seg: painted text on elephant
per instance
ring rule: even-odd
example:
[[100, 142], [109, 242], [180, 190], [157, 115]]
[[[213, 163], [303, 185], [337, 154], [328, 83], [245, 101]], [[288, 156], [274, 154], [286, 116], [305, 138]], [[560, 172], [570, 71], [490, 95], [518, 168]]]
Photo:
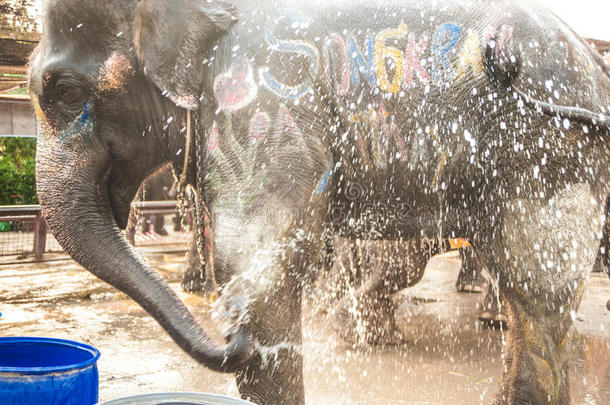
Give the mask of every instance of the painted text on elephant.
[[[269, 21], [265, 28], [265, 40], [274, 51], [306, 56], [310, 59], [309, 74], [302, 82], [292, 86], [286, 85], [271, 73], [268, 67], [259, 68], [260, 83], [270, 91], [282, 98], [297, 99], [312, 89], [312, 77], [317, 77], [321, 58], [326, 71], [333, 65], [338, 65], [339, 72], [333, 75], [338, 95], [347, 95], [351, 86], [359, 86], [362, 78], [371, 86], [377, 85], [384, 92], [396, 94], [419, 83], [426, 84], [458, 80], [470, 70], [475, 74], [483, 73], [481, 46], [490, 42], [493, 37], [499, 48], [506, 46], [512, 38], [513, 27], [504, 25], [498, 29], [489, 26], [480, 33], [473, 30], [464, 30], [454, 23], [448, 22], [437, 27], [431, 37], [423, 33], [419, 38], [403, 24], [385, 29], [374, 35], [370, 34], [365, 36], [363, 52], [354, 35], [334, 33], [329, 34], [323, 42], [322, 56], [314, 44], [304, 40], [284, 40], [276, 37], [276, 28], [283, 18], [294, 24], [306, 25], [310, 23], [309, 18], [297, 10], [285, 10]], [[330, 56], [333, 49], [339, 60], [330, 64]], [[457, 52], [457, 61], [452, 64], [450, 55]], [[407, 46], [400, 48], [394, 45], [400, 41]], [[429, 56], [425, 58], [427, 46], [431, 47]]]

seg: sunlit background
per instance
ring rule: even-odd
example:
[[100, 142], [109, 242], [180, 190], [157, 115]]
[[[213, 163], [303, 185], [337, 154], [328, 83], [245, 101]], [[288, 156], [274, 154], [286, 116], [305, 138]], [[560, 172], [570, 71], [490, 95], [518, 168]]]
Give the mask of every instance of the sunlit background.
[[[592, 38], [604, 40], [610, 40], [610, 1], [606, 0], [538, 0], [538, 2], [549, 8], [565, 21], [580, 35], [587, 38]], [[32, 8], [39, 8], [44, 0], [31, 0]], [[11, 2], [11, 0], [1, 0], [0, 2]]]
[[[367, 349], [360, 352], [352, 350], [329, 330], [328, 324], [321, 321], [317, 313], [307, 315], [304, 348], [308, 404], [342, 403], [413, 403], [417, 397], [428, 400], [416, 403], [452, 405], [467, 403], [489, 403], [501, 374], [501, 348], [505, 335], [499, 331], [481, 327], [476, 318], [480, 308], [481, 294], [456, 294], [454, 283], [460, 267], [459, 255], [433, 258], [421, 284], [410, 289], [399, 312], [406, 329], [416, 337], [406, 345], [379, 351]], [[103, 353], [101, 364], [101, 396], [107, 399], [128, 394], [166, 390], [203, 390], [226, 394], [238, 395], [233, 378], [197, 367], [187, 355], [180, 351], [152, 319], [144, 316], [141, 309], [72, 262], [60, 257], [62, 249], [50, 235], [43, 252], [50, 260], [46, 263], [11, 263], [0, 280], [0, 334], [49, 335], [95, 342]], [[608, 337], [608, 312], [603, 312], [608, 298], [608, 279], [599, 272], [589, 283], [575, 324], [582, 332], [573, 338], [570, 388], [587, 404], [609, 405], [610, 379], [610, 341]], [[8, 191], [3, 195], [0, 189], [0, 204], [37, 204], [34, 187], [34, 157], [36, 140], [31, 137], [35, 132], [25, 79], [25, 56], [20, 63], [0, 63], [0, 102], [3, 92], [6, 97], [4, 112], [28, 118], [28, 125], [1, 126], [6, 120], [0, 113], [0, 162], [4, 153], [19, 170], [4, 178], [0, 166], [0, 187]], [[562, 19], [582, 37], [610, 42], [610, 0], [538, 0]], [[160, 242], [159, 233], [139, 231], [135, 237], [136, 245], [148, 253], [147, 260], [177, 287], [184, 264], [183, 248], [189, 235], [179, 230]], [[35, 19], [45, 0], [0, 0], [0, 42], [0, 50], [11, 40], [33, 49], [40, 35], [30, 30], [29, 19], [16, 30], [9, 18], [2, 20], [2, 5], [27, 3], [28, 14]], [[14, 259], [14, 245], [36, 251], [36, 241], [30, 229], [15, 229], [0, 235], [0, 266]], [[200, 298], [180, 293], [199, 315], [209, 310]], [[179, 249], [169, 253], [157, 247], [162, 243]], [[411, 399], [405, 402], [393, 400], [400, 397]], [[9, 138], [7, 134], [24, 138]]]
[[569, 0], [539, 0], [539, 3], [543, 4], [554, 12], [576, 31], [580, 35], [584, 37], [605, 40], [610, 40], [610, 1], [606, 0], [581, 0], [577, 1]]

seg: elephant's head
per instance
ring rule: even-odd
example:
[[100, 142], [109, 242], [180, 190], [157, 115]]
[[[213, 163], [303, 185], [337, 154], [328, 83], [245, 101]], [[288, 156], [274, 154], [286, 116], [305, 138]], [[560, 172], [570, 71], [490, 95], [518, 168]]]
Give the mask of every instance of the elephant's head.
[[184, 120], [187, 109], [197, 110], [200, 104], [206, 64], [202, 64], [213, 43], [236, 22], [235, 10], [225, 3], [199, 0], [146, 0], [136, 1], [52, 0], [45, 5], [43, 37], [32, 58], [30, 74], [30, 89], [38, 120], [39, 139], [37, 161], [38, 195], [49, 226], [64, 249], [91, 272], [126, 293], [152, 314], [181, 347], [202, 363], [215, 370], [233, 371], [246, 361], [250, 352], [250, 341], [244, 331], [234, 331], [226, 348], [215, 344], [199, 326], [181, 302], [153, 270], [149, 268], [127, 243], [120, 230], [126, 226], [131, 201], [144, 178], [167, 161], [183, 162], [185, 149]]

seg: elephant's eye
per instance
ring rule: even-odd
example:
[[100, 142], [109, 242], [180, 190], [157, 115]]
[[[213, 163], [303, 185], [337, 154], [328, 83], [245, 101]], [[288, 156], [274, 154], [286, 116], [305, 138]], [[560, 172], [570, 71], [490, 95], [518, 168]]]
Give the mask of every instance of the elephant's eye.
[[73, 113], [80, 111], [90, 97], [90, 90], [84, 85], [77, 80], [70, 78], [59, 78], [56, 82], [53, 91], [53, 100], [66, 110]]

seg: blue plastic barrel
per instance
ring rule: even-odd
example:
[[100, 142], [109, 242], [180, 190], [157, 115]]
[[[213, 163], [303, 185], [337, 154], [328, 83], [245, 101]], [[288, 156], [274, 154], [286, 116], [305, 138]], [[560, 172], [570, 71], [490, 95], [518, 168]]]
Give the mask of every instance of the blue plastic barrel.
[[100, 355], [99, 351], [93, 347], [85, 344], [68, 340], [49, 338], [23, 337], [0, 337], [0, 402], [4, 405], [87, 405], [96, 404], [98, 400], [98, 387], [99, 381], [96, 363]]

